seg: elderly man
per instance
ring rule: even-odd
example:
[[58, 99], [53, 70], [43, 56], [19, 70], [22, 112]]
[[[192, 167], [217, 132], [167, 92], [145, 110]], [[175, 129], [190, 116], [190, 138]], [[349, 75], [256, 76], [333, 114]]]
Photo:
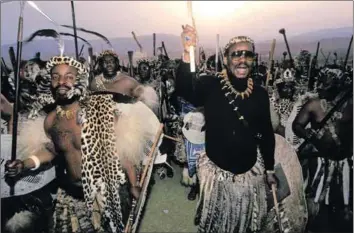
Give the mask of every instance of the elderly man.
[[[140, 165], [142, 153], [148, 132], [142, 127], [149, 124], [145, 122], [144, 113], [138, 114], [143, 105], [132, 101], [129, 97], [119, 94], [110, 93], [85, 96], [88, 73], [85, 67], [81, 63], [70, 57], [53, 57], [47, 64], [47, 69], [51, 76], [51, 88], [57, 107], [45, 117], [44, 122], [38, 117], [34, 123], [28, 123], [26, 130], [29, 141], [32, 134], [41, 134], [49, 138], [35, 148], [29, 158], [23, 160], [7, 161], [8, 176], [15, 176], [22, 172], [37, 169], [43, 164], [49, 163], [56, 158], [61, 173], [57, 174], [60, 185], [57, 196], [57, 203], [54, 216], [54, 232], [122, 232], [128, 216], [130, 196], [128, 190], [135, 199], [140, 195], [140, 189], [137, 185], [137, 180], [135, 167]], [[44, 125], [44, 132], [39, 128]], [[128, 137], [128, 131], [132, 133]], [[20, 135], [25, 138], [24, 134]]]
[[[267, 212], [265, 183], [272, 184], [278, 183], [274, 174], [274, 161], [275, 139], [270, 117], [269, 100], [267, 91], [262, 87], [254, 85], [251, 75], [252, 64], [255, 58], [254, 43], [250, 38], [242, 36], [233, 38], [226, 46], [224, 52], [224, 64], [226, 68], [215, 76], [208, 75], [199, 77], [195, 79], [189, 69], [190, 64], [189, 48], [196, 45], [196, 30], [190, 26], [186, 24], [181, 35], [184, 49], [183, 60], [177, 71], [176, 86], [176, 92], [197, 107], [204, 106], [206, 127], [206, 153], [198, 157], [197, 172], [200, 183], [200, 199], [198, 205], [196, 219], [199, 224], [199, 232], [238, 232], [257, 231], [261, 230], [261, 224]], [[264, 174], [266, 174], [266, 183], [264, 182]]]

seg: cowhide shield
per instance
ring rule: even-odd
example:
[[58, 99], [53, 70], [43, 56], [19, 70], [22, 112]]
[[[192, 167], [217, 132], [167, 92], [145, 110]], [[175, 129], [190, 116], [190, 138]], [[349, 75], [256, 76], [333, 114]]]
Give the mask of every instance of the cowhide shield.
[[[275, 152], [275, 167], [280, 167], [281, 166], [286, 178], [282, 177], [280, 182], [287, 182], [291, 193], [287, 197], [279, 202], [279, 209], [284, 233], [299, 232], [304, 232], [307, 223], [308, 215], [305, 196], [303, 189], [303, 179], [302, 170], [296, 152], [282, 136], [275, 134], [276, 145]], [[277, 232], [278, 228], [275, 209], [274, 207], [269, 210], [264, 227], [261, 232]]]

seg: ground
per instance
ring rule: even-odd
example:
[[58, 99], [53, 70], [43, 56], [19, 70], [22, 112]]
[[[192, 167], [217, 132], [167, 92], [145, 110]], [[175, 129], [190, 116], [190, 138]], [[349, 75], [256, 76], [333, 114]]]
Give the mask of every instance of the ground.
[[182, 170], [183, 169], [176, 165], [172, 165], [175, 170], [175, 174], [173, 178], [166, 178], [162, 180], [156, 175], [155, 176], [156, 183], [152, 187], [150, 196], [146, 203], [145, 212], [141, 222], [140, 228], [138, 232], [144, 233], [147, 232], [197, 232], [197, 226], [194, 225], [194, 217], [197, 200], [193, 201], [189, 201], [187, 198], [190, 188], [186, 188], [180, 184]]

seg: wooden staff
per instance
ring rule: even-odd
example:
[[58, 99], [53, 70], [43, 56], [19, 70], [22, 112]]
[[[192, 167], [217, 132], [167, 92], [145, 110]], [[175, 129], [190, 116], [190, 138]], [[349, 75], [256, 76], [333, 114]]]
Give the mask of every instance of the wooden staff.
[[274, 203], [274, 205], [277, 217], [278, 224], [280, 233], [283, 233], [283, 229], [281, 221], [280, 213], [278, 207], [278, 203], [276, 193], [276, 188], [275, 184], [272, 184], [272, 191]]
[[1, 59], [1, 67], [2, 67], [1, 71], [5, 73], [6, 76], [9, 76], [9, 69], [6, 64], [3, 57]]
[[165, 46], [164, 41], [162, 41], [162, 48], [165, 54], [165, 55], [169, 61], [169, 57]]
[[351, 48], [353, 40], [353, 36], [352, 34], [351, 40], [350, 40], [346, 55], [343, 66], [343, 71], [347, 70], [346, 69], [346, 66], [348, 61], [349, 55]]
[[[194, 46], [190, 46], [190, 52], [189, 50], [190, 56], [190, 69], [192, 73], [194, 73], [196, 72], [195, 61], [195, 48]], [[192, 8], [192, 1], [187, 1], [188, 14], [192, 22], [193, 28], [196, 30], [195, 20], [194, 20]]]
[[9, 56], [12, 67], [12, 70], [15, 71], [17, 62], [16, 61], [16, 56], [14, 50], [14, 49], [12, 46], [10, 47], [8, 53], [9, 51]]
[[156, 33], [153, 33], [153, 56], [156, 56]]
[[270, 52], [269, 55], [270, 55], [269, 58], [268, 70], [267, 74], [266, 85], [265, 84], [266, 89], [268, 89], [269, 81], [270, 80], [272, 80], [271, 73], [272, 75], [272, 66], [273, 68], [272, 63], [274, 62], [273, 60], [275, 48], [276, 43], [276, 39], [273, 39]]
[[81, 48], [79, 53], [79, 57], [83, 56], [82, 55], [83, 50], [85, 46], [84, 43]]
[[143, 48], [139, 42], [137, 38], [135, 33], [133, 32], [135, 31], [130, 32], [132, 33], [134, 39], [138, 46], [141, 53], [143, 52]]
[[[156, 158], [154, 155], [156, 149], [159, 141], [163, 132], [163, 129], [164, 125], [162, 124], [160, 124], [159, 128], [149, 154], [148, 156], [148, 160], [140, 177], [140, 181], [138, 185], [140, 187], [142, 187], [145, 181], [145, 178], [150, 168], [151, 170], [154, 163], [154, 158]], [[129, 219], [124, 230], [125, 233], [131, 232], [132, 223]], [[133, 207], [130, 213], [130, 217], [131, 215], [132, 217], [136, 207], [135, 204], [137, 203], [136, 200], [133, 201], [134, 205], [134, 209]], [[142, 193], [139, 195], [143, 195]]]
[[131, 51], [128, 51], [129, 64], [130, 64], [129, 70], [129, 74], [132, 78], [134, 76], [134, 72], [133, 61], [133, 53], [135, 52]]
[[289, 58], [292, 64], [293, 64], [293, 59], [291, 54], [289, 45], [287, 40], [286, 33], [284, 28], [283, 28], [279, 30], [279, 33], [282, 34], [286, 45], [287, 51], [289, 55]]
[[218, 68], [219, 58], [219, 40], [220, 38], [218, 33], [216, 36], [216, 46], [215, 61], [215, 71], [218, 72], [219, 72]]

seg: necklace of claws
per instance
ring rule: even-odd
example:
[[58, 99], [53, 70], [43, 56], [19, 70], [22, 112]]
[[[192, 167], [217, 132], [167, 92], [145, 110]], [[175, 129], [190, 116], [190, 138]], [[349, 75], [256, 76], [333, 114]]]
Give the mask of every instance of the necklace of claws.
[[235, 95], [235, 99], [239, 97], [239, 96], [243, 99], [247, 98], [252, 94], [253, 88], [253, 81], [250, 77], [247, 82], [247, 87], [245, 91], [240, 92], [235, 89], [230, 82], [229, 78], [227, 74], [226, 70], [225, 70], [221, 72], [219, 76], [221, 79], [220, 83], [223, 85], [222, 90], [224, 90], [229, 91], [224, 95], [230, 95], [231, 93]]

